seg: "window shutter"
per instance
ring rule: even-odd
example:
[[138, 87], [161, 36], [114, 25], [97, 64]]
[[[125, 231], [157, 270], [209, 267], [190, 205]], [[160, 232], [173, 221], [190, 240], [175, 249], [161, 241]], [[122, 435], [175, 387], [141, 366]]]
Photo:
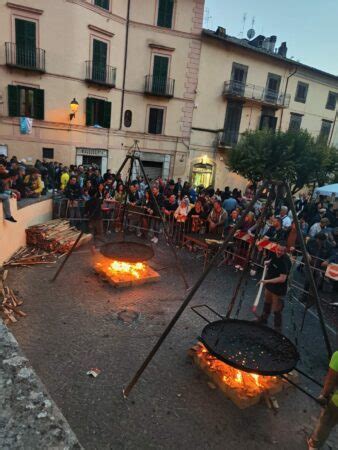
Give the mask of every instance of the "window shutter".
[[93, 124], [94, 117], [93, 116], [93, 106], [94, 100], [88, 97], [87, 96], [86, 103], [86, 126], [92, 126]]
[[103, 119], [103, 127], [108, 129], [110, 128], [111, 120], [111, 102], [105, 101], [103, 106], [104, 110]]
[[149, 113], [149, 115], [148, 132], [152, 134], [162, 134], [163, 130], [163, 124], [164, 110], [162, 109], [154, 108], [150, 108]]
[[162, 109], [158, 109], [157, 112], [156, 130], [156, 134], [162, 134], [163, 124], [163, 118], [164, 110]]
[[159, 0], [158, 5], [158, 18], [157, 25], [163, 27], [167, 28], [171, 28], [172, 26], [172, 18], [173, 14], [174, 0]]
[[19, 88], [18, 86], [8, 85], [8, 115], [14, 117], [18, 117], [19, 115]]
[[148, 128], [148, 132], [154, 134], [156, 133], [156, 120], [157, 116], [156, 109], [152, 108], [150, 108], [149, 113], [149, 119]]
[[34, 116], [35, 118], [40, 120], [44, 120], [44, 90], [39, 89], [35, 89], [37, 90], [34, 90], [34, 99], [35, 107]]

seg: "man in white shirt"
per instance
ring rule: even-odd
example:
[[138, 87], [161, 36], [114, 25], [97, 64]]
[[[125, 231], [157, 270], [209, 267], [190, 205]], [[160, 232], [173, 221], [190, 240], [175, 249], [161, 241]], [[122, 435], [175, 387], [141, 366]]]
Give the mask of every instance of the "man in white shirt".
[[282, 206], [280, 211], [280, 215], [278, 216], [281, 220], [282, 222], [282, 226], [284, 230], [288, 230], [291, 226], [292, 225], [292, 221], [290, 217], [288, 215], [288, 209], [286, 206]]

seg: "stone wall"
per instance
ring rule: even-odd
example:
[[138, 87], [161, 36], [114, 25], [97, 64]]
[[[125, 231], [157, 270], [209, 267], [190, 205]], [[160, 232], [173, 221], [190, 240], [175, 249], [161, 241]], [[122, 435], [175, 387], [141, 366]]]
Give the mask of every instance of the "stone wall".
[[75, 435], [70, 428], [66, 420], [50, 396], [42, 383], [19, 348], [17, 341], [0, 319], [0, 440], [2, 449], [45, 449], [62, 450], [67, 449], [71, 450], [82, 449]]

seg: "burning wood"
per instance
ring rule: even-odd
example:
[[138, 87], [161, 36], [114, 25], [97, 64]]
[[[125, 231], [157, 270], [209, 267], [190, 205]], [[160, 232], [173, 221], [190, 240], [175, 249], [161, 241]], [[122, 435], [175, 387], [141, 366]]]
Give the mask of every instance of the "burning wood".
[[103, 278], [116, 287], [125, 287], [153, 282], [159, 280], [160, 275], [146, 264], [141, 262], [133, 263], [129, 263], [121, 261], [115, 261], [100, 255], [96, 255], [94, 265], [94, 271], [103, 277]]
[[234, 368], [226, 364], [210, 354], [203, 344], [199, 343], [189, 350], [189, 354], [192, 358], [195, 364], [210, 378], [213, 383], [221, 389], [223, 393], [241, 409], [243, 409], [258, 403], [263, 398], [278, 393], [291, 385], [279, 377], [271, 376], [264, 376], [248, 373]]
[[[79, 230], [71, 226], [69, 220], [57, 219], [41, 224], [32, 226], [26, 229], [26, 239], [27, 245], [32, 245], [49, 252], [63, 253], [67, 253], [73, 245], [79, 234]], [[90, 241], [92, 238], [92, 234], [84, 234], [78, 243], [78, 247]]]
[[0, 312], [1, 316], [4, 320], [5, 325], [17, 322], [18, 317], [25, 317], [26, 315], [19, 307], [24, 303], [17, 298], [12, 289], [9, 288], [6, 283], [6, 280], [8, 272], [9, 271], [5, 270], [2, 275], [0, 279]]

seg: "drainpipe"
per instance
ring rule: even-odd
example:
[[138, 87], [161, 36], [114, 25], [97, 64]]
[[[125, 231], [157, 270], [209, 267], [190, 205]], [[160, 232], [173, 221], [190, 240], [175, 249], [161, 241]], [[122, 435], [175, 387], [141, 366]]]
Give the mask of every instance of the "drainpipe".
[[125, 90], [126, 76], [127, 64], [128, 46], [129, 36], [130, 14], [130, 8], [131, 0], [128, 0], [127, 9], [126, 30], [125, 42], [124, 61], [123, 77], [122, 88], [121, 108], [120, 113], [120, 121], [119, 130], [123, 129], [122, 128], [123, 118], [124, 105], [125, 97]]
[[328, 145], [331, 146], [333, 137], [334, 136], [337, 119], [338, 113], [337, 111], [335, 117], [333, 124], [332, 130], [330, 138], [328, 142]]
[[[297, 73], [298, 68], [295, 68], [293, 72], [287, 77], [287, 79], [284, 92], [284, 99], [285, 99], [288, 87], [289, 81], [289, 79]], [[282, 108], [280, 120], [279, 131], [281, 131], [283, 116], [284, 112], [284, 108]]]

